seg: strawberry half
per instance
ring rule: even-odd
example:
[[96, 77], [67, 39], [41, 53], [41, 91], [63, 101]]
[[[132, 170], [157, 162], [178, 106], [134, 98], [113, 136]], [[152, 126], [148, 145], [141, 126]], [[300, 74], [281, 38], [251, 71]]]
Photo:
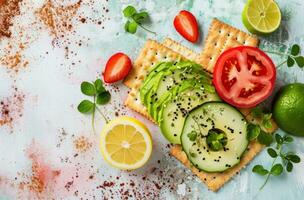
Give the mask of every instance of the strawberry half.
[[120, 52], [115, 54], [110, 57], [106, 64], [105, 70], [103, 74], [104, 78], [104, 81], [107, 83], [111, 83], [124, 79], [128, 74], [132, 67], [132, 65], [131, 61], [129, 57], [123, 53]]
[[178, 14], [174, 19], [174, 23], [173, 21], [174, 26], [178, 33], [182, 35], [184, 38], [193, 43], [194, 43], [198, 40], [199, 34], [198, 24], [196, 19], [194, 15], [188, 11], [184, 10], [183, 10], [178, 13]]

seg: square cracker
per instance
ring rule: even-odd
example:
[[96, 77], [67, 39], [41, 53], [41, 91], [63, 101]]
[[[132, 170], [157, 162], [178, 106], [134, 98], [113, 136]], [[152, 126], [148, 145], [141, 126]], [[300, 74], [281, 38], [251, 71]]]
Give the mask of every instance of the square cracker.
[[252, 46], [258, 46], [259, 42], [258, 38], [257, 38], [231, 26], [220, 21], [215, 18], [211, 23], [205, 43], [204, 49], [202, 53], [198, 62], [208, 71], [212, 73], [213, 72], [213, 68], [216, 62], [219, 55], [224, 51], [230, 48], [243, 45]]
[[135, 62], [133, 69], [130, 74], [127, 78], [125, 82], [126, 85], [131, 87], [131, 90], [125, 102], [125, 105], [139, 113], [143, 115], [149, 119], [154, 122], [154, 121], [147, 112], [147, 108], [141, 103], [139, 94], [140, 95], [139, 91], [143, 81], [148, 72], [152, 69], [154, 65], [160, 62], [167, 61], [174, 61], [187, 60], [183, 56], [173, 51], [167, 47], [152, 40], [148, 40], [145, 45], [141, 51], [139, 56]]
[[165, 39], [162, 44], [167, 47], [178, 53], [187, 59], [198, 63], [200, 58], [200, 54], [199, 54], [188, 48], [182, 45], [176, 41], [171, 39], [172, 38], [165, 38]]
[[[127, 87], [131, 88], [135, 85], [135, 81], [138, 77], [142, 67], [142, 62], [144, 58], [148, 53], [148, 49], [152, 46], [156, 47], [157, 45], [161, 45], [156, 42], [152, 40], [148, 40], [148, 41], [140, 53], [139, 57], [136, 60], [134, 64], [132, 69], [125, 80], [124, 79], [124, 83]], [[192, 50], [169, 38], [165, 38], [165, 39], [162, 44], [164, 46], [171, 50], [172, 50], [178, 53], [185, 58], [192, 61], [197, 62], [199, 61], [200, 55], [196, 53], [192, 51]], [[155, 59], [160, 59], [157, 61], [161, 61], [161, 57], [156, 56]], [[151, 52], [153, 50], [151, 49], [150, 49]]]
[[[219, 21], [214, 19], [211, 25], [206, 41], [204, 50], [200, 57], [198, 62], [207, 70], [212, 73], [213, 66], [219, 55], [226, 49], [243, 45], [258, 46], [258, 39], [243, 32]], [[182, 150], [181, 145], [176, 145], [172, 147], [170, 151], [171, 155], [178, 159], [180, 162], [190, 169], [193, 173], [199, 177], [201, 181], [205, 183], [210, 190], [214, 191], [218, 190], [236, 174], [243, 168], [262, 150], [264, 146], [255, 141], [254, 141], [249, 144], [248, 148], [242, 157], [239, 164], [224, 172], [220, 173], [209, 173], [201, 171], [192, 166], [186, 155]], [[258, 120], [253, 118], [249, 109], [239, 109], [241, 111], [248, 121], [259, 124], [261, 122]], [[270, 130], [263, 130], [269, 133], [273, 133], [277, 128], [276, 124], [272, 121], [273, 126]], [[209, 57], [212, 56], [212, 59]]]

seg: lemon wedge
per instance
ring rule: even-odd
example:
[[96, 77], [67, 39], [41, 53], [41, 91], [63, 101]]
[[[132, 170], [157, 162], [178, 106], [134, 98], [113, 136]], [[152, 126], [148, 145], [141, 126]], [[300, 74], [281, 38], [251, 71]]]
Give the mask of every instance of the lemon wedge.
[[101, 152], [104, 158], [111, 166], [124, 170], [131, 170], [139, 168], [145, 164], [148, 160], [152, 152], [152, 140], [151, 135], [149, 131], [145, 125], [141, 122], [134, 118], [123, 116], [125, 117], [120, 117], [113, 120], [106, 125], [101, 133], [100, 146]]

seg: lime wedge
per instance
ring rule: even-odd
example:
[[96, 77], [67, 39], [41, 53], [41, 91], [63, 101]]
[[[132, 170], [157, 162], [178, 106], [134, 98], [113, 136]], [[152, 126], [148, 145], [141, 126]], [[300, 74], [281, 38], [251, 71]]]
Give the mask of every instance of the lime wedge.
[[252, 33], [257, 34], [266, 34], [271, 33], [277, 30], [280, 25], [281, 21], [281, 13], [279, 7], [275, 1], [271, 0], [249, 0], [244, 8], [242, 15], [242, 17], [243, 23], [248, 30]]

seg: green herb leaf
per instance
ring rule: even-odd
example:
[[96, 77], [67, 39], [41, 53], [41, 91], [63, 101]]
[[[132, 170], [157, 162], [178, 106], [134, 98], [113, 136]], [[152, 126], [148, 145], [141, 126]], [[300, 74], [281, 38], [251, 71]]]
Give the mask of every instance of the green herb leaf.
[[209, 129], [208, 135], [206, 139], [206, 141], [211, 150], [215, 151], [219, 151], [219, 150], [223, 149], [223, 148], [227, 143], [227, 136], [226, 138], [225, 133], [221, 132], [219, 129], [215, 130], [216, 129], [211, 129], [210, 131]]
[[84, 113], [82, 114], [87, 114], [92, 113], [95, 107], [94, 103], [90, 102], [92, 101], [87, 100], [83, 100], [78, 106], [77, 108], [79, 112]]
[[294, 44], [291, 49], [291, 55], [296, 56], [300, 53], [300, 46], [298, 44]]
[[133, 6], [127, 6], [123, 11], [124, 16], [127, 17], [131, 17], [138, 12], [136, 10]]
[[261, 130], [259, 126], [254, 124], [250, 124], [252, 123], [248, 124], [247, 129], [247, 138], [250, 142], [251, 141], [255, 139], [259, 136]]
[[288, 56], [287, 62], [287, 66], [290, 67], [291, 67], [295, 64], [295, 60], [290, 56]]
[[272, 135], [264, 132], [264, 131], [261, 130], [259, 135], [257, 139], [259, 143], [263, 144], [267, 146], [268, 146], [272, 143], [273, 139]]
[[143, 12], [138, 13], [133, 16], [134, 21], [138, 22], [136, 23], [141, 23], [149, 18], [149, 16], [147, 12], [143, 11]]
[[256, 107], [252, 109], [251, 113], [254, 118], [261, 118], [263, 115], [263, 111], [260, 107]]
[[294, 163], [299, 163], [301, 160], [299, 156], [292, 154], [290, 154], [286, 156], [287, 159]]
[[303, 56], [299, 56], [294, 58], [297, 64], [300, 68], [303, 68], [304, 66], [304, 57]]
[[186, 135], [188, 136], [188, 137], [190, 141], [195, 141], [197, 137], [197, 132], [196, 131], [192, 131]]
[[285, 142], [289, 143], [293, 142], [293, 138], [289, 136], [284, 136], [283, 139]]
[[96, 91], [94, 85], [91, 83], [85, 81], [81, 83], [81, 92], [86, 95], [90, 96], [94, 96], [96, 93]]
[[280, 163], [276, 164], [271, 168], [271, 174], [275, 176], [277, 176], [281, 175], [282, 171], [283, 173], [283, 168], [282, 164], [278, 164]]
[[268, 148], [267, 151], [269, 155], [273, 158], [277, 157], [278, 156], [277, 152], [273, 149], [272, 148]]
[[104, 105], [108, 103], [110, 101], [111, 97], [110, 93], [107, 91], [105, 92], [104, 92], [98, 95], [97, 98], [96, 103], [99, 105]]
[[288, 162], [286, 166], [286, 168], [287, 172], [291, 172], [293, 168], [293, 164], [290, 162]]
[[125, 25], [125, 30], [130, 33], [132, 34], [136, 33], [137, 29], [137, 25], [138, 26], [136, 22], [132, 21], [133, 22], [127, 21]]
[[283, 142], [283, 137], [282, 139], [281, 135], [277, 134], [275, 134], [275, 139], [278, 144], [282, 144]]
[[269, 171], [265, 169], [264, 168], [262, 165], [255, 165], [252, 170], [252, 172], [256, 173], [263, 176], [269, 173]]
[[271, 120], [272, 114], [270, 113], [266, 114], [263, 114], [262, 125], [264, 128], [268, 129], [272, 128], [272, 124]]
[[106, 91], [103, 85], [103, 83], [101, 79], [97, 79], [94, 83], [95, 89], [96, 87], [97, 94], [99, 94]]

